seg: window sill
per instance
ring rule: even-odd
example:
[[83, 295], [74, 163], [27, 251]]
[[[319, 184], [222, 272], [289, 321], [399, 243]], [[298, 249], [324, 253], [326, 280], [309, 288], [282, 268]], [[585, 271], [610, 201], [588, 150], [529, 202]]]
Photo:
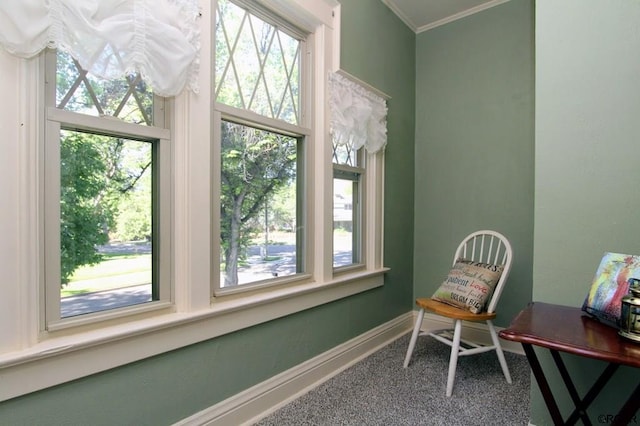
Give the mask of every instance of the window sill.
[[383, 285], [386, 268], [373, 271], [365, 271], [347, 276], [341, 276], [330, 282], [305, 284], [229, 300], [214, 301], [208, 309], [183, 313], [172, 313], [116, 326], [60, 337], [50, 338], [23, 350], [0, 355], [0, 372], [3, 382], [0, 392], [0, 402], [12, 398], [83, 377], [242, 329], [372, 289]]

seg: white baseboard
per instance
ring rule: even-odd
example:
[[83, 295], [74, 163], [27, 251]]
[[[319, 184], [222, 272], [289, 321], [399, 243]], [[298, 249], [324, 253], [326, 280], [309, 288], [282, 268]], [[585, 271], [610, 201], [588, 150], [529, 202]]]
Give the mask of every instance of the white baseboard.
[[409, 332], [414, 326], [414, 312], [408, 312], [357, 337], [252, 387], [217, 404], [178, 422], [173, 426], [220, 426], [250, 424], [269, 414], [317, 386], [369, 355]]
[[[462, 337], [470, 340], [487, 344], [491, 344], [491, 338], [486, 323], [463, 322]], [[452, 321], [437, 315], [425, 312], [421, 329], [424, 330], [434, 330], [446, 328], [453, 328]], [[500, 341], [503, 350], [521, 355], [524, 355], [522, 344], [502, 339]], [[497, 332], [504, 328], [494, 326]]]
[[[329, 379], [362, 359], [412, 330], [416, 315], [416, 311], [411, 311], [373, 329], [357, 337], [227, 399], [178, 422], [173, 426], [208, 426], [247, 425], [257, 421]], [[485, 324], [464, 322], [462, 336], [478, 341], [490, 343], [491, 341], [488, 330]], [[436, 315], [425, 313], [421, 330], [440, 329], [450, 327], [452, 323]], [[501, 340], [503, 350], [524, 355], [521, 345], [509, 341]]]

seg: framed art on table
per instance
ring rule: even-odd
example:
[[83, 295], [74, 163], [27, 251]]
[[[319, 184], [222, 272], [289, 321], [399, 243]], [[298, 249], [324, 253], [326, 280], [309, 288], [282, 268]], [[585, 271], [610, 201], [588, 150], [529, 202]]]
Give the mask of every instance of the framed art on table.
[[609, 325], [618, 327], [620, 318], [622, 298], [629, 292], [629, 283], [630, 279], [640, 279], [640, 256], [606, 252], [602, 258], [596, 272], [588, 294], [583, 303], [582, 310]]

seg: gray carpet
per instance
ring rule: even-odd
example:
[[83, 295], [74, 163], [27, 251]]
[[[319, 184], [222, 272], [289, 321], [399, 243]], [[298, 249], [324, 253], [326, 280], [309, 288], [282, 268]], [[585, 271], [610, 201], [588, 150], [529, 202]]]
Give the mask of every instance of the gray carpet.
[[505, 353], [513, 381], [510, 385], [506, 383], [495, 353], [491, 352], [459, 358], [452, 398], [446, 398], [445, 392], [449, 354], [449, 347], [429, 337], [420, 337], [408, 368], [402, 366], [410, 335], [405, 335], [255, 424], [260, 426], [349, 425], [527, 425], [529, 421], [529, 403], [530, 371], [526, 357], [510, 353]]

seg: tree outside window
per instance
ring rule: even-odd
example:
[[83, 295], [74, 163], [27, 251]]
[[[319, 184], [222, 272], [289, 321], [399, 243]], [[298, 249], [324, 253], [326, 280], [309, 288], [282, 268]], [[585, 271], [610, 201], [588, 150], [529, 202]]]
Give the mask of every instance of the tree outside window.
[[304, 179], [300, 168], [304, 143], [303, 133], [295, 130], [300, 124], [301, 60], [299, 56], [305, 41], [284, 30], [283, 26], [257, 15], [255, 10], [246, 9], [235, 3], [222, 0], [217, 5], [215, 38], [216, 102], [224, 105], [220, 126], [220, 213], [221, 287], [232, 287], [295, 274], [303, 271], [303, 261], [300, 257], [301, 240], [300, 189]]
[[[68, 54], [58, 51], [47, 55], [47, 69], [55, 70], [55, 94], [49, 102], [49, 106], [65, 112], [60, 120], [50, 121], [53, 126], [47, 138], [47, 168], [53, 176], [59, 176], [58, 183], [46, 180], [47, 194], [59, 194], [58, 213], [50, 217], [48, 230], [59, 229], [59, 266], [54, 268], [52, 262], [47, 262], [47, 294], [53, 294], [58, 286], [58, 301], [47, 301], [49, 319], [55, 320], [135, 305], [159, 299], [159, 292], [155, 251], [158, 226], [156, 205], [158, 168], [156, 163], [158, 139], [135, 136], [137, 126], [150, 127], [159, 119], [154, 112], [154, 97], [152, 89], [135, 73], [118, 79], [106, 80], [97, 78], [88, 73]], [[92, 116], [99, 120], [89, 123], [84, 116]], [[57, 157], [57, 166], [52, 162]]]

